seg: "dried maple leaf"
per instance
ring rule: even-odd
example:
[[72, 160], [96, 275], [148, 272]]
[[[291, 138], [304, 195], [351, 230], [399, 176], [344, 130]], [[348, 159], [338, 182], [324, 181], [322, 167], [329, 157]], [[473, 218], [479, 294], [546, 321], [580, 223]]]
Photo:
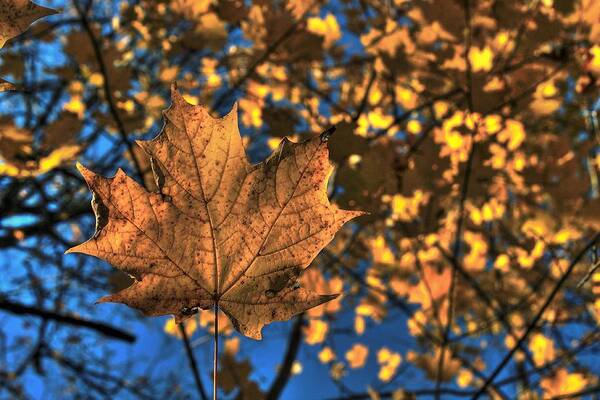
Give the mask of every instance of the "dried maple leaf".
[[[57, 11], [33, 3], [29, 0], [0, 0], [0, 49], [4, 46], [6, 41], [22, 33], [36, 20], [49, 15], [55, 14]], [[14, 90], [14, 86], [0, 78], [0, 91]]]
[[36, 20], [56, 13], [55, 10], [40, 6], [28, 0], [0, 0], [0, 48], [2, 48], [6, 41], [22, 33]]
[[185, 320], [196, 307], [205, 309], [217, 306], [228, 315], [236, 329], [247, 336], [260, 340], [262, 326], [273, 321], [289, 319], [296, 314], [335, 298], [338, 295], [320, 295], [300, 287], [297, 278], [346, 221], [363, 214], [357, 211], [344, 211], [329, 203], [326, 188], [331, 169], [325, 137], [317, 137], [302, 143], [293, 143], [284, 139], [274, 154], [264, 162], [253, 166], [247, 160], [237, 125], [237, 106], [223, 118], [213, 119], [205, 108], [188, 104], [174, 87], [172, 91], [172, 105], [164, 114], [166, 122], [162, 132], [154, 140], [137, 142], [151, 158], [159, 192], [150, 193], [119, 169], [114, 178], [103, 178], [81, 166], [78, 166], [94, 195], [92, 203], [97, 217], [96, 233], [92, 239], [69, 250], [102, 258], [137, 278], [131, 286], [113, 295], [102, 298], [99, 302], [120, 302], [139, 309], [147, 315], [174, 314], [178, 321]]

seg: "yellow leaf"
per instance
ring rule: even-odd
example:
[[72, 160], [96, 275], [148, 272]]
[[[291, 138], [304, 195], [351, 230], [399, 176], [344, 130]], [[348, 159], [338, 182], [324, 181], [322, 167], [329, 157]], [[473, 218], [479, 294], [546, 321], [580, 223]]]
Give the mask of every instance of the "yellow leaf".
[[93, 73], [92, 73], [88, 79], [90, 84], [97, 87], [102, 87], [104, 83], [104, 78], [102, 74], [97, 72]]
[[505, 254], [500, 254], [496, 259], [494, 263], [494, 268], [504, 272], [508, 272], [510, 263], [510, 258]]
[[341, 38], [341, 32], [336, 18], [334, 14], [329, 13], [323, 18], [315, 17], [311, 17], [307, 19], [307, 30], [324, 38], [324, 47], [327, 48], [331, 47], [332, 44]]
[[351, 154], [348, 158], [348, 165], [352, 167], [355, 167], [361, 162], [362, 158], [360, 155], [356, 154]]
[[175, 80], [179, 72], [179, 67], [177, 66], [171, 66], [165, 68], [161, 70], [159, 77], [163, 82], [169, 83]]
[[502, 128], [502, 117], [496, 114], [492, 114], [487, 116], [484, 118], [484, 127], [487, 133], [491, 135], [495, 134], [501, 130]]
[[577, 240], [581, 238], [581, 234], [582, 233], [571, 227], [567, 227], [558, 231], [553, 237], [552, 242], [556, 244], [565, 244], [570, 241]]
[[456, 380], [457, 380], [457, 385], [462, 388], [464, 388], [468, 386], [473, 380], [473, 374], [470, 370], [462, 368], [461, 368], [458, 373]]
[[422, 126], [420, 122], [420, 121], [413, 119], [407, 123], [407, 132], [411, 133], [412, 134], [419, 134], [422, 130]]
[[291, 372], [292, 376], [298, 375], [302, 373], [303, 369], [302, 364], [298, 361], [294, 361], [294, 362], [292, 365]]
[[389, 127], [392, 123], [394, 121], [394, 117], [391, 115], [385, 114], [383, 110], [379, 107], [373, 111], [369, 112], [367, 117], [369, 124], [372, 128], [379, 129], [385, 129]]
[[491, 70], [493, 66], [493, 60], [494, 56], [492, 50], [488, 45], [482, 49], [477, 47], [471, 47], [468, 56], [473, 72], [486, 72]]
[[313, 345], [321, 343], [325, 340], [329, 328], [328, 323], [319, 319], [310, 319], [308, 325], [308, 326], [304, 328], [305, 338], [306, 344]]
[[384, 382], [390, 381], [396, 373], [397, 369], [402, 361], [402, 357], [399, 353], [393, 352], [386, 347], [382, 347], [377, 354], [377, 360], [380, 365], [380, 369], [378, 375], [379, 379]]
[[530, 237], [535, 238], [542, 238], [546, 237], [552, 233], [554, 224], [551, 218], [545, 214], [541, 214], [536, 217], [529, 219], [522, 225], [521, 230], [524, 234]]
[[426, 205], [429, 199], [429, 194], [424, 192], [421, 190], [416, 190], [411, 197], [407, 197], [400, 194], [393, 195], [391, 204], [392, 212], [392, 218], [395, 220], [399, 220], [408, 222], [418, 217], [420, 208], [425, 205]]
[[[164, 332], [170, 335], [178, 338], [182, 338], [181, 332], [177, 323], [174, 318], [169, 318], [166, 322], [164, 326]], [[184, 327], [185, 331], [188, 337], [191, 337], [198, 327], [196, 319], [190, 319], [184, 322]]]
[[600, 45], [596, 44], [589, 49], [590, 59], [587, 65], [587, 68], [592, 72], [596, 74], [600, 74]]
[[361, 336], [364, 332], [366, 327], [366, 323], [364, 318], [362, 316], [358, 315], [356, 317], [355, 315], [354, 325], [354, 329], [357, 335]]
[[355, 369], [364, 367], [366, 363], [369, 351], [367, 347], [362, 344], [358, 343], [353, 345], [351, 349], [346, 352], [345, 357], [349, 364], [350, 368]]
[[229, 338], [225, 340], [225, 342], [224, 349], [227, 354], [234, 355], [238, 353], [240, 345], [240, 338], [238, 337], [232, 337], [234, 338]]
[[394, 253], [392, 251], [387, 245], [385, 239], [383, 235], [379, 235], [374, 239], [370, 241], [371, 245], [371, 251], [374, 262], [380, 264], [386, 264], [388, 265], [394, 263], [395, 259]]
[[529, 346], [535, 364], [539, 367], [545, 364], [554, 360], [555, 354], [554, 345], [553, 341], [549, 338], [540, 333], [536, 333], [530, 337]]
[[521, 145], [525, 138], [525, 130], [523, 124], [519, 121], [510, 119], [505, 122], [505, 127], [498, 135], [498, 140], [502, 143], [507, 143], [507, 148], [510, 150], [515, 150]]
[[[403, 108], [407, 109], [411, 109], [416, 107], [418, 99], [417, 94], [410, 88], [403, 86], [398, 85], [395, 89], [395, 96], [397, 100]], [[443, 102], [436, 102], [433, 107], [437, 106], [436, 110], [440, 110], [441, 104], [447, 104]]]
[[493, 76], [484, 86], [483, 88], [484, 92], [491, 92], [500, 91], [504, 89], [505, 85], [504, 81], [497, 76]]
[[450, 286], [450, 280], [451, 271], [447, 268], [440, 273], [438, 273], [436, 268], [427, 265], [423, 267], [423, 276], [417, 285], [410, 288], [409, 297], [409, 302], [414, 303], [420, 303], [424, 310], [431, 307], [433, 301], [436, 301], [446, 296]]
[[544, 390], [544, 397], [567, 396], [567, 395], [579, 392], [587, 386], [588, 382], [582, 373], [570, 373], [564, 368], [559, 368], [553, 376], [543, 378], [540, 383], [540, 387]]
[[67, 111], [71, 112], [77, 115], [81, 119], [83, 119], [85, 110], [86, 109], [85, 105], [82, 101], [81, 96], [77, 95], [75, 95], [71, 97], [71, 99], [64, 106], [63, 108]]
[[321, 363], [326, 364], [331, 362], [336, 359], [336, 355], [330, 347], [325, 347], [319, 352], [318, 356]]
[[47, 156], [43, 157], [39, 162], [39, 166], [36, 174], [45, 173], [62, 165], [67, 161], [72, 160], [78, 155], [81, 149], [79, 145], [66, 145], [54, 150]]
[[457, 131], [450, 131], [446, 136], [446, 140], [449, 147], [453, 150], [458, 150], [462, 148], [465, 142], [462, 135]]

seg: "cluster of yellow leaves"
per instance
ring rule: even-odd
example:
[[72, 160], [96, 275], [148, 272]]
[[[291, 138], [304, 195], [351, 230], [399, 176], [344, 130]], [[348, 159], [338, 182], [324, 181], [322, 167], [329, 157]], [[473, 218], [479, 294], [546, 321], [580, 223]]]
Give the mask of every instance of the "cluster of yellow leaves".
[[417, 285], [413, 286], [409, 289], [409, 295], [408, 300], [412, 303], [416, 303], [421, 305], [422, 309], [427, 310], [431, 308], [433, 303], [439, 301], [447, 296], [449, 290], [451, 279], [450, 280], [451, 271], [448, 267], [440, 271], [436, 267], [425, 265], [423, 268], [422, 275]]
[[318, 344], [324, 342], [326, 338], [329, 326], [327, 322], [319, 319], [312, 319], [308, 321], [308, 326], [304, 328], [305, 336], [305, 340], [307, 344], [312, 345]]
[[465, 256], [463, 260], [464, 266], [466, 270], [475, 273], [484, 270], [486, 266], [488, 250], [488, 246], [483, 235], [469, 231], [464, 232], [464, 239], [469, 247], [469, 251]]
[[321, 36], [324, 38], [324, 47], [327, 48], [331, 47], [331, 45], [341, 38], [341, 32], [336, 18], [333, 14], [329, 13], [323, 18], [315, 17], [311, 17], [307, 19], [307, 29], [308, 31]]
[[553, 376], [543, 378], [540, 383], [540, 387], [544, 390], [544, 397], [548, 398], [560, 396], [566, 396], [577, 393], [582, 390], [587, 386], [588, 382], [584, 375], [580, 373], [571, 373], [563, 368], [559, 368], [554, 374]]
[[390, 381], [396, 373], [397, 370], [402, 360], [402, 358], [400, 354], [392, 351], [386, 347], [382, 347], [377, 353], [377, 360], [380, 367], [379, 371], [378, 376], [381, 381], [386, 382]]
[[397, 22], [391, 19], [386, 19], [384, 28], [382, 30], [375, 28], [371, 28], [366, 34], [362, 35], [360, 39], [367, 52], [375, 55], [384, 54], [394, 57], [399, 47], [403, 47], [405, 52], [409, 54], [414, 51], [414, 44], [410, 37], [407, 26], [398, 25]]
[[471, 131], [475, 129], [475, 122], [476, 116], [472, 116], [462, 111], [455, 111], [453, 115], [443, 121], [441, 128], [435, 128], [434, 137], [435, 141], [443, 146], [440, 152], [440, 157], [449, 157], [453, 165], [457, 165], [460, 162], [464, 162], [467, 160], [471, 144], [471, 137], [463, 132], [466, 131]]
[[494, 197], [488, 201], [483, 204], [480, 208], [473, 206], [470, 211], [469, 215], [472, 222], [476, 225], [480, 225], [485, 222], [490, 222], [496, 220], [500, 220], [504, 215], [506, 207], [498, 198]]
[[374, 238], [369, 240], [369, 247], [371, 251], [372, 258], [374, 263], [388, 265], [392, 265], [395, 261], [395, 257], [394, 253], [387, 244], [384, 235], [379, 235]]
[[415, 219], [419, 216], [421, 208], [427, 204], [431, 195], [421, 190], [417, 190], [410, 196], [404, 196], [400, 194], [395, 194], [391, 199], [391, 203], [392, 219], [407, 222]]
[[[178, 338], [182, 339], [182, 334], [180, 329], [174, 318], [169, 318], [166, 322], [163, 329], [165, 333]], [[189, 319], [183, 323], [185, 331], [187, 337], [191, 337], [195, 332], [197, 330], [198, 324], [196, 319]]]
[[69, 140], [60, 141], [56, 138], [60, 136], [66, 137], [68, 133], [63, 132], [59, 129], [48, 129], [45, 143], [48, 143], [46, 154], [38, 157], [35, 153], [33, 146], [33, 136], [31, 132], [17, 127], [11, 122], [3, 120], [0, 124], [0, 175], [10, 176], [20, 178], [34, 177], [46, 173], [75, 159], [81, 150], [80, 146]]
[[555, 354], [554, 344], [552, 340], [546, 336], [540, 333], [537, 333], [532, 335], [529, 341], [529, 347], [535, 364], [539, 367], [554, 360]]
[[[215, 320], [214, 317], [214, 312], [210, 310], [199, 310], [196, 317], [188, 319], [183, 322], [187, 336], [190, 337], [200, 328], [205, 329], [207, 333], [214, 333]], [[226, 336], [233, 334], [233, 328], [229, 320], [224, 313], [219, 312], [218, 316], [219, 320], [219, 334]], [[178, 338], [182, 337], [178, 324], [174, 318], [169, 318], [165, 323], [163, 329], [165, 333]]]

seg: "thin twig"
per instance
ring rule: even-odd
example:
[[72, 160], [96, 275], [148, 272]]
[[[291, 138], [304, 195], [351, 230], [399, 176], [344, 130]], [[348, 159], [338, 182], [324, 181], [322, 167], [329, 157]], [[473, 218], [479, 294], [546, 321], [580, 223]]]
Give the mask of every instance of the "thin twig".
[[188, 336], [183, 323], [179, 323], [178, 326], [185, 345], [186, 352], [189, 363], [192, 370], [198, 392], [202, 400], [208, 400], [207, 396], [202, 383], [199, 371], [197, 365]]
[[[446, 324], [444, 328], [442, 344], [436, 372], [436, 392], [435, 396], [436, 400], [440, 400], [440, 392], [445, 359], [453, 319], [457, 274], [457, 269], [453, 268], [451, 274], [451, 278], [448, 297], [448, 306]], [[471, 130], [471, 145], [466, 166], [459, 207], [458, 220], [457, 218], [455, 238], [452, 254], [454, 259], [458, 259], [460, 250], [460, 242], [461, 242], [465, 205], [468, 193], [469, 183], [476, 146], [474, 139], [477, 126]], [[464, 57], [466, 65], [466, 72], [467, 98], [469, 113], [470, 118], [474, 109], [472, 83], [472, 73], [470, 61], [468, 56], [471, 48], [471, 21], [470, 4], [469, 0], [464, 0], [463, 4], [465, 16], [465, 46]]]
[[74, 326], [88, 328], [109, 337], [131, 343], [135, 341], [136, 337], [129, 333], [109, 325], [84, 319], [74, 316], [24, 305], [5, 300], [0, 300], [0, 309], [14, 314], [25, 315], [30, 315], [40, 317], [45, 320], [49, 320]]
[[295, 360], [301, 343], [302, 331], [302, 327], [304, 319], [304, 314], [300, 314], [296, 318], [290, 333], [286, 351], [283, 362], [274, 381], [269, 389], [265, 398], [267, 400], [273, 400], [278, 399], [291, 376], [292, 367]]
[[528, 325], [525, 331], [518, 341], [514, 344], [509, 352], [505, 356], [473, 397], [472, 399], [476, 400], [484, 393], [487, 388], [504, 368], [512, 358], [519, 347], [526, 341], [530, 334], [536, 327], [539, 321], [544, 313], [568, 279], [575, 267], [583, 257], [600, 239], [600, 232], [594, 236], [594, 237], [580, 252], [573, 260], [565, 272], [561, 277], [544, 303], [533, 319]]
[[598, 261], [591, 267], [587, 273], [580, 281], [576, 286], [577, 288], [581, 288], [591, 277], [600, 267], [600, 261]]
[[143, 169], [133, 149], [133, 145], [128, 139], [125, 126], [118, 112], [112, 93], [109, 80], [109, 76], [105, 61], [102, 55], [102, 51], [87, 18], [84, 10], [82, 10], [78, 0], [73, 0], [73, 3], [79, 15], [82, 25], [88, 36], [94, 52], [103, 80], [103, 86], [106, 102], [108, 103], [110, 112], [117, 126], [118, 133], [125, 144], [139, 176], [140, 182], [144, 182]]
[[292, 35], [300, 24], [310, 12], [313, 7], [317, 4], [319, 0], [315, 0], [306, 10], [284, 33], [268, 46], [264, 53], [249, 67], [245, 74], [232, 85], [230, 89], [223, 93], [215, 102], [212, 108], [214, 110], [218, 110], [223, 103], [252, 76], [258, 67], [268, 60], [272, 53]]

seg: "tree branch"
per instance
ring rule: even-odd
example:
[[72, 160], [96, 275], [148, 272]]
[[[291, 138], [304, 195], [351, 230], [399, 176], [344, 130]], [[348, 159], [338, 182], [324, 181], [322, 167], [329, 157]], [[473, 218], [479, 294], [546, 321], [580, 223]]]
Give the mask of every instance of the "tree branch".
[[269, 389], [265, 398], [267, 400], [274, 400], [278, 399], [291, 376], [291, 372], [293, 364], [296, 359], [299, 348], [301, 344], [302, 331], [302, 327], [304, 320], [304, 314], [301, 314], [296, 317], [294, 324], [290, 333], [286, 353], [283, 362], [274, 381]]
[[264, 52], [248, 69], [244, 75], [233, 84], [231, 88], [218, 97], [212, 108], [214, 110], [218, 110], [229, 97], [232, 94], [244, 84], [254, 73], [258, 67], [268, 60], [272, 53], [274, 53], [278, 47], [286, 41], [296, 30], [299, 25], [305, 18], [313, 7], [317, 4], [319, 0], [314, 0], [312, 3], [300, 17], [298, 20], [291, 24], [289, 28], [284, 33], [268, 46]]
[[61, 314], [54, 311], [46, 310], [16, 303], [6, 300], [0, 298], [0, 309], [13, 314], [24, 315], [30, 315], [40, 317], [45, 320], [50, 320], [69, 325], [91, 329], [103, 335], [130, 343], [134, 342], [136, 337], [129, 333], [109, 325], [84, 319], [74, 316], [65, 314]]
[[112, 93], [109, 80], [109, 76], [106, 64], [103, 58], [101, 49], [84, 11], [79, 4], [78, 0], [73, 0], [73, 3], [79, 15], [83, 29], [85, 30], [88, 36], [98, 63], [101, 75], [103, 76], [103, 87], [106, 101], [108, 102], [110, 112], [117, 126], [119, 135], [126, 146], [137, 172], [139, 176], [140, 182], [144, 183], [143, 170], [133, 148], [133, 144], [128, 140], [127, 133], [123, 122], [118, 112]]
[[498, 375], [504, 368], [512, 358], [519, 347], [526, 341], [530, 334], [536, 327], [537, 324], [546, 310], [547, 309], [568, 279], [575, 267], [583, 257], [600, 239], [600, 232], [594, 236], [594, 237], [579, 253], [573, 260], [558, 282], [557, 282], [552, 291], [542, 306], [533, 319], [528, 325], [526, 330], [517, 342], [513, 345], [511, 349], [497, 366], [489, 377], [485, 381], [478, 391], [473, 397], [473, 400], [478, 399], [486, 390]]
[[183, 324], [179, 323], [178, 325], [185, 347], [188, 360], [193, 373], [194, 378], [198, 392], [202, 400], [208, 400], [207, 396], [202, 383], [197, 365], [190, 343], [188, 335]]

